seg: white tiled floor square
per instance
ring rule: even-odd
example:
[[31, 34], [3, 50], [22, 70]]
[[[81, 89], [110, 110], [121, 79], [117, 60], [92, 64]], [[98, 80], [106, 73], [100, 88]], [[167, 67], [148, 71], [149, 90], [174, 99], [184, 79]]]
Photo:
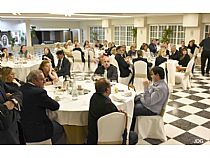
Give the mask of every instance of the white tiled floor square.
[[177, 141], [173, 139], [169, 139], [169, 140], [163, 143], [160, 144], [163, 145], [185, 145], [183, 144], [182, 143]]
[[206, 89], [200, 88], [191, 88], [190, 90], [198, 92], [202, 92], [207, 90]]
[[210, 84], [205, 84], [205, 86], [210, 87]]
[[140, 139], [139, 138], [137, 145], [151, 145], [151, 144], [144, 140]]
[[196, 115], [190, 115], [188, 116], [183, 118], [183, 119], [196, 124], [199, 125], [206, 123], [206, 122], [210, 120], [207, 119]]
[[210, 105], [210, 99], [205, 99], [198, 101], [199, 102], [209, 105]]
[[166, 106], [166, 108], [165, 112], [168, 112], [173, 110], [177, 108], [170, 106]]
[[206, 109], [204, 110], [210, 112], [210, 108], [208, 108]]
[[180, 99], [176, 99], [175, 101], [183, 104], [191, 104], [196, 102], [196, 101], [186, 98], [178, 98]]
[[191, 105], [188, 105], [184, 106], [179, 108], [179, 109], [187, 112], [190, 113], [194, 114], [195, 113], [202, 111], [203, 109], [198, 108], [190, 106]]
[[188, 131], [190, 133], [200, 137], [207, 140], [210, 140], [210, 129], [200, 126], [198, 126]]
[[196, 83], [195, 83], [191, 83], [192, 88], [193, 87], [197, 87], [201, 85]]
[[163, 127], [165, 127], [166, 135], [171, 138], [173, 138], [179, 135], [184, 133], [185, 131], [181, 129], [176, 127], [169, 124], [167, 124]]
[[167, 113], [165, 113], [163, 117], [163, 121], [167, 123], [170, 123], [179, 119], [178, 117], [171, 115]]
[[179, 91], [179, 92], [182, 91], [184, 90], [181, 88], [177, 89], [179, 88], [176, 88], [172, 90]]
[[174, 93], [171, 94], [181, 97], [186, 97], [191, 95], [191, 94], [183, 92], [178, 92]]
[[210, 141], [208, 141], [203, 144], [204, 145], [210, 145]]
[[204, 93], [197, 93], [193, 94], [193, 95], [204, 98], [210, 98], [210, 94]]

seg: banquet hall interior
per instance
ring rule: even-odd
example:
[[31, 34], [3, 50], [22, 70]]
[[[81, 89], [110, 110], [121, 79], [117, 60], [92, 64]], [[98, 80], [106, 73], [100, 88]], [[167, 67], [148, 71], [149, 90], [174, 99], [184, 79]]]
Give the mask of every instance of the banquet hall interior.
[[[117, 80], [111, 80], [111, 92], [110, 97], [113, 103], [120, 109], [126, 112], [126, 125], [123, 124], [123, 130], [119, 136], [121, 140], [124, 129], [125, 128], [129, 134], [134, 110], [134, 98], [136, 95], [144, 92], [143, 81], [148, 78], [147, 68], [140, 67], [135, 67], [133, 60], [139, 56], [138, 51], [151, 65], [148, 71], [157, 66], [161, 66], [156, 64], [156, 58], [161, 56], [168, 60], [161, 64], [164, 69], [165, 75], [165, 80], [169, 89], [169, 96], [162, 115], [154, 116], [137, 116], [134, 130], [138, 136], [138, 141], [136, 145], [210, 145], [210, 78], [208, 64], [210, 66], [210, 52], [204, 64], [202, 64], [202, 54], [204, 47], [201, 43], [201, 41], [210, 37], [210, 13], [74, 13], [68, 14], [46, 13], [0, 13], [0, 56], [1, 70], [5, 67], [11, 67], [17, 79], [27, 83], [26, 78], [31, 71], [39, 69], [41, 62], [42, 62], [45, 48], [48, 48], [54, 59], [55, 71], [59, 62], [57, 58], [59, 49], [63, 51], [70, 64], [69, 73], [68, 77], [63, 77], [57, 73], [57, 81], [44, 87], [48, 95], [60, 104], [60, 109], [53, 111], [46, 111], [51, 120], [55, 120], [64, 128], [67, 144], [87, 144], [88, 122], [88, 114], [90, 99], [95, 91], [94, 82], [99, 78], [104, 77], [94, 73], [101, 62], [103, 62], [104, 56], [108, 56], [111, 64], [117, 68]], [[129, 69], [133, 74], [134, 68], [136, 73], [133, 77], [133, 81], [125, 81], [121, 75], [120, 64], [115, 59], [115, 53], [119, 50], [123, 45], [125, 54], [125, 61], [129, 60]], [[173, 49], [181, 54], [185, 50], [189, 56], [189, 60], [185, 66], [180, 65], [179, 60], [185, 58], [181, 56], [178, 60], [169, 58]], [[23, 44], [26, 47], [29, 57], [19, 56], [19, 52]], [[103, 128], [101, 139], [111, 135], [110, 129], [107, 125], [107, 128]], [[50, 143], [41, 141], [33, 143], [41, 144]], [[203, 72], [201, 64], [208, 68]], [[8, 54], [5, 54], [4, 48], [6, 48]], [[164, 55], [159, 55], [162, 50]], [[110, 120], [109, 124], [115, 123]], [[155, 51], [151, 48], [153, 44]], [[80, 52], [85, 53], [80, 56]], [[127, 145], [129, 139], [127, 135]], [[30, 142], [25, 144], [34, 144]], [[75, 91], [74, 86], [77, 87]], [[113, 142], [116, 140], [109, 140]]]

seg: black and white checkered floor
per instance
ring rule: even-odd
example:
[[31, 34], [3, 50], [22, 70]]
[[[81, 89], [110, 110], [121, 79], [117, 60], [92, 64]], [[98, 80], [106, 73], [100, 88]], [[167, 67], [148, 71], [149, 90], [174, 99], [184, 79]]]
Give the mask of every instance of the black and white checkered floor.
[[194, 145], [199, 144], [206, 145], [210, 145], [210, 77], [204, 76], [201, 75], [200, 68], [196, 66], [191, 83], [191, 89], [186, 90], [180, 89], [174, 89], [170, 96], [170, 98], [166, 110], [166, 112], [163, 118], [165, 125], [166, 134], [168, 139], [165, 143], [158, 140], [151, 139], [139, 140], [138, 144], [147, 145], [151, 144], [172, 145], [185, 145], [183, 144], [189, 145], [193, 144]]

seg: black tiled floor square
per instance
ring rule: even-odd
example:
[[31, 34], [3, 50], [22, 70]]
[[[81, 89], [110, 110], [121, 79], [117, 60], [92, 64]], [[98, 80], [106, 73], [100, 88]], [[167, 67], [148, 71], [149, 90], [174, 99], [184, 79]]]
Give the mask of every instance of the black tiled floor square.
[[205, 86], [200, 85], [202, 86], [197, 86], [198, 88], [202, 88], [208, 90], [210, 89], [210, 87], [203, 85]]
[[177, 127], [186, 131], [188, 131], [193, 128], [197, 126], [198, 126], [198, 125], [188, 121], [181, 119], [178, 120], [171, 123], [170, 124]]
[[207, 140], [204, 139], [190, 133], [186, 132], [182, 134], [174, 138], [172, 138], [184, 144], [189, 145], [200, 145], [206, 142]]
[[166, 112], [170, 114], [178, 117], [181, 118], [191, 115], [190, 113], [177, 109], [173, 110], [168, 112]]
[[205, 127], [209, 129], [210, 129], [210, 121], [207, 122], [202, 125], [201, 126]]
[[210, 119], [210, 112], [204, 110], [202, 111], [201, 111], [197, 113], [194, 113], [197, 115], [205, 118]]
[[175, 101], [172, 101], [168, 103], [168, 105], [173, 107], [178, 108], [186, 105]]
[[158, 145], [162, 143], [162, 141], [158, 139], [157, 139], [145, 138], [147, 139], [143, 139], [153, 145]]
[[175, 100], [181, 98], [181, 97], [171, 94], [170, 97], [171, 100]]
[[196, 101], [197, 101], [204, 99], [198, 96], [192, 95], [191, 95], [187, 97], [186, 98]]
[[184, 90], [183, 92], [191, 94], [199, 93], [198, 92], [190, 90]]
[[189, 105], [195, 107], [202, 109], [205, 109], [209, 107], [210, 107], [209, 105], [198, 102], [196, 102]]

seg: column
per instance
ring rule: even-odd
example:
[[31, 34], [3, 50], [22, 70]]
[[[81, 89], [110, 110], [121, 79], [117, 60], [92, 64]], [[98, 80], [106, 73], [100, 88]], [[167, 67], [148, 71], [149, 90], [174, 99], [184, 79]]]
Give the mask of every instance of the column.
[[26, 34], [27, 44], [26, 42], [27, 46], [32, 46], [31, 38], [30, 25], [30, 20], [25, 20], [26, 30]]

